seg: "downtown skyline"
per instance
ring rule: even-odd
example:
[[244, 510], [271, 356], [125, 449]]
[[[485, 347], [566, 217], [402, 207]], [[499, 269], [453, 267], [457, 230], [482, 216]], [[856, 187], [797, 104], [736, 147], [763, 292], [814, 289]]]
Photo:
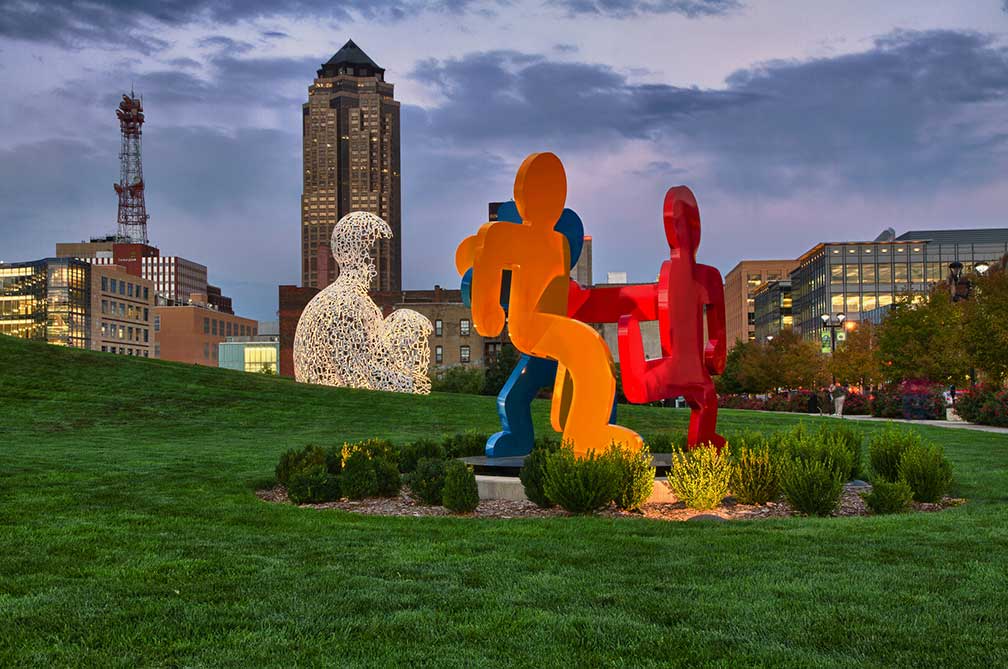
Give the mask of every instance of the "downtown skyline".
[[824, 8], [802, 10], [800, 4], [686, 1], [663, 3], [572, 2], [557, 10], [536, 4], [450, 3], [428, 8], [408, 3], [363, 3], [341, 15], [307, 1], [289, 15], [266, 14], [258, 3], [181, 3], [168, 10], [140, 2], [122, 15], [71, 2], [30, 12], [20, 5], [0, 10], [0, 81], [9, 93], [0, 105], [0, 260], [15, 261], [51, 256], [55, 245], [115, 230], [118, 131], [113, 108], [133, 84], [145, 102], [144, 161], [151, 242], [213, 268], [215, 282], [233, 295], [238, 313], [263, 320], [275, 319], [277, 284], [298, 282], [300, 274], [301, 107], [315, 72], [349, 38], [386, 68], [402, 106], [403, 288], [456, 287], [452, 258], [456, 244], [486, 218], [486, 202], [510, 198], [514, 173], [525, 154], [546, 149], [557, 153], [568, 167], [569, 205], [580, 213], [594, 241], [595, 273], [628, 270], [630, 281], [649, 281], [665, 256], [660, 211], [664, 190], [683, 182], [697, 193], [704, 227], [699, 259], [726, 272], [742, 258], [796, 257], [821, 240], [872, 239], [882, 228], [1004, 227], [1008, 192], [1003, 176], [1008, 165], [1008, 8], [999, 0], [948, 8], [902, 3], [835, 16]]

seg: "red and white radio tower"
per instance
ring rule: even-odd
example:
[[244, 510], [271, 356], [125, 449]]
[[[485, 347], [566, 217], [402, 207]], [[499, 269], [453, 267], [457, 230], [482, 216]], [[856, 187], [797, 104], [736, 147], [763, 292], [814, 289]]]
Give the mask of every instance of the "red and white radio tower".
[[147, 225], [148, 217], [145, 206], [141, 153], [141, 136], [144, 119], [142, 100], [137, 99], [131, 89], [130, 96], [124, 95], [116, 112], [121, 127], [120, 180], [114, 186], [119, 198], [118, 215], [117, 241], [124, 243], [148, 244]]

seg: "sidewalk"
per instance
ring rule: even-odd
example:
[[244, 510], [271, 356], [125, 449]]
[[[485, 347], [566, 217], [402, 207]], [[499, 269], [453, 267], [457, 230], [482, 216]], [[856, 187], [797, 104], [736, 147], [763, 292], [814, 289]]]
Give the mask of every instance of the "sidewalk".
[[973, 430], [993, 433], [1008, 434], [1008, 428], [981, 425], [960, 421], [936, 420], [914, 420], [891, 418], [883, 418], [864, 415], [844, 415], [843, 419], [867, 421], [897, 422], [936, 427]]

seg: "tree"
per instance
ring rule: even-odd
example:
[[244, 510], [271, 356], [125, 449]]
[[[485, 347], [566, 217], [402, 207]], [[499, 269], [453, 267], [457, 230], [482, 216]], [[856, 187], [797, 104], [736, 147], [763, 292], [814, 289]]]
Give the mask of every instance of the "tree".
[[877, 327], [869, 321], [851, 324], [856, 326], [846, 332], [846, 340], [837, 347], [829, 366], [833, 376], [842, 381], [852, 383], [857, 382], [863, 385], [877, 385], [884, 381], [877, 350]]
[[486, 369], [482, 394], [496, 396], [501, 390], [519, 359], [519, 353], [511, 343], [505, 342], [490, 365]]
[[737, 342], [727, 354], [725, 369], [722, 374], [714, 379], [716, 388], [719, 393], [728, 393], [728, 394], [744, 392], [739, 377], [741, 361], [748, 342]]
[[946, 287], [938, 286], [927, 297], [913, 301], [908, 298], [900, 300], [878, 329], [878, 355], [887, 380], [925, 379], [941, 383], [962, 383], [967, 376], [971, 365], [963, 340], [964, 302], [954, 303]]
[[983, 371], [989, 380], [1002, 385], [1008, 375], [1008, 273], [1002, 265], [990, 268], [987, 274], [976, 278], [971, 298], [963, 304], [963, 329], [962, 342], [975, 367]]
[[825, 374], [824, 359], [816, 343], [804, 340], [791, 330], [783, 330], [769, 343], [750, 342], [738, 345], [738, 370], [736, 377], [743, 392], [764, 392], [778, 388], [793, 389], [803, 387], [812, 387], [822, 382]]
[[442, 378], [432, 380], [432, 391], [467, 394], [480, 394], [484, 384], [484, 375], [482, 369], [463, 365], [459, 365], [448, 368], [444, 373]]

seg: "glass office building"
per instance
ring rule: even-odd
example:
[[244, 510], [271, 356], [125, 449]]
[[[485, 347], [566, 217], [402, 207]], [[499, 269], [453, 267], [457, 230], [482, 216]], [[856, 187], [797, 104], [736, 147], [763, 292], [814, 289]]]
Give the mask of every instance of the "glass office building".
[[766, 341], [768, 337], [773, 337], [783, 330], [792, 328], [793, 324], [791, 282], [786, 280], [772, 281], [762, 284], [756, 291], [754, 295], [754, 308], [755, 340], [760, 341]]
[[90, 348], [90, 268], [87, 263], [73, 258], [51, 258], [32, 262], [0, 264], [0, 333], [60, 345], [78, 348]]
[[947, 280], [950, 262], [962, 262], [967, 275], [977, 264], [999, 261], [1008, 251], [1008, 229], [911, 231], [898, 237], [884, 235], [874, 242], [833, 242], [819, 244], [799, 258], [798, 266], [791, 274], [794, 324], [806, 339], [818, 339], [822, 327], [821, 316], [843, 313], [848, 320], [878, 322], [894, 302], [902, 298], [915, 299], [927, 294], [937, 284]]
[[266, 370], [274, 375], [279, 373], [278, 363], [280, 346], [278, 337], [270, 336], [262, 340], [250, 338], [231, 338], [227, 341], [219, 343], [218, 367], [248, 372], [260, 373]]

